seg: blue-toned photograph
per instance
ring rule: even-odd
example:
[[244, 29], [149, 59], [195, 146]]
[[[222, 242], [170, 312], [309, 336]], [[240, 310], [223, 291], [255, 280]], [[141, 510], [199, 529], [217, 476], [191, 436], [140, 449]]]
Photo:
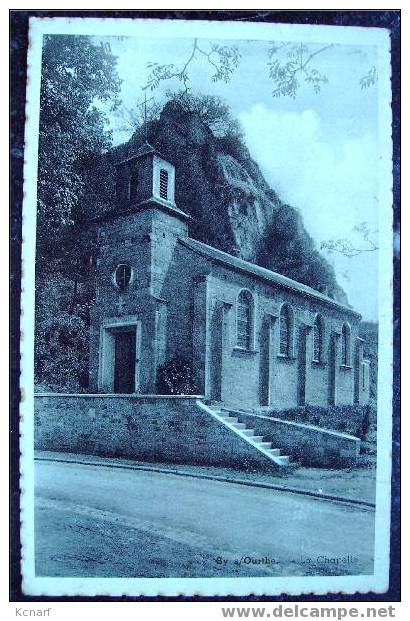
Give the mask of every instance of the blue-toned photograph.
[[26, 257], [31, 267], [26, 275], [27, 343], [23, 343], [22, 386], [28, 396], [23, 406], [23, 475], [34, 492], [25, 509], [31, 528], [23, 527], [23, 580], [28, 594], [175, 594], [346, 592], [384, 591], [388, 585], [391, 422], [391, 141], [389, 39], [383, 29], [148, 20], [56, 19], [33, 19], [26, 140], [29, 156], [25, 171]]

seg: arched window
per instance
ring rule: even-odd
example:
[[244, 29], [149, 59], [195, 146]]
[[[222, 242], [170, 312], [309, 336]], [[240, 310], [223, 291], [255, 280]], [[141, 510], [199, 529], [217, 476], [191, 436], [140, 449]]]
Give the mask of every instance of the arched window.
[[344, 324], [342, 328], [342, 333], [341, 352], [342, 366], [350, 366], [350, 329], [348, 325]]
[[135, 168], [131, 170], [129, 185], [129, 197], [130, 201], [135, 201], [137, 197], [138, 185], [138, 170], [139, 169]]
[[251, 349], [252, 345], [253, 315], [253, 299], [252, 294], [248, 291], [242, 290], [238, 296], [237, 319], [237, 346], [244, 349]]
[[160, 169], [160, 178], [159, 176], [160, 184], [160, 197], [165, 200], [169, 199], [168, 198], [168, 173], [165, 169]]
[[313, 343], [312, 362], [322, 362], [323, 358], [323, 320], [321, 316], [317, 314], [313, 327]]
[[291, 357], [292, 322], [292, 313], [291, 308], [287, 305], [283, 305], [280, 312], [280, 341], [279, 352], [281, 356]]

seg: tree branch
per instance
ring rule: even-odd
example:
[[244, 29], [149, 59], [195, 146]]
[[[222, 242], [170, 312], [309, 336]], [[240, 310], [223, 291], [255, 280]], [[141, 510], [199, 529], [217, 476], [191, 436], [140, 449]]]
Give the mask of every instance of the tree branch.
[[282, 62], [277, 58], [268, 63], [271, 78], [277, 85], [271, 94], [275, 97], [284, 96], [286, 95], [295, 98], [300, 85], [298, 80], [298, 76], [303, 75], [305, 83], [311, 84], [316, 93], [320, 92], [321, 85], [328, 82], [326, 75], [322, 74], [316, 69], [310, 66], [313, 58], [331, 48], [333, 44], [326, 45], [310, 53], [307, 46], [302, 43], [296, 45], [288, 43], [283, 43], [279, 46], [273, 42], [268, 52], [268, 56], [271, 60], [281, 50], [286, 47], [292, 45], [287, 55], [289, 60]]
[[[185, 92], [188, 92], [188, 84], [189, 80], [188, 69], [193, 61], [197, 58], [198, 53], [205, 57], [210, 65], [216, 70], [212, 78], [213, 81], [223, 80], [227, 82], [239, 63], [240, 55], [238, 48], [234, 46], [220, 46], [213, 44], [209, 52], [198, 46], [198, 40], [194, 39], [191, 51], [187, 59], [180, 69], [173, 64], [165, 65], [160, 65], [156, 63], [148, 63], [147, 67], [152, 70], [149, 76], [144, 90], [148, 88], [151, 90], [157, 88], [161, 81], [170, 80], [175, 78], [183, 82]], [[214, 59], [216, 55], [217, 60]]]
[[310, 54], [310, 55], [306, 61], [305, 60], [304, 66], [311, 62], [312, 59], [317, 55], [333, 47], [333, 44], [328, 44], [330, 45], [325, 46], [322, 48]]

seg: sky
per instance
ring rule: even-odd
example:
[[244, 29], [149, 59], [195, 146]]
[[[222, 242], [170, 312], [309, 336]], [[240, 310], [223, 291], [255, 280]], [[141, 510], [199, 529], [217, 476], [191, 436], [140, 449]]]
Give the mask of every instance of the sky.
[[[241, 55], [240, 65], [228, 83], [212, 81], [213, 70], [204, 57], [196, 58], [189, 66], [189, 84], [193, 93], [217, 95], [223, 98], [242, 125], [247, 145], [253, 158], [259, 165], [267, 180], [283, 201], [299, 209], [306, 227], [318, 246], [324, 241], [346, 237], [359, 246], [366, 246], [353, 228], [365, 221], [377, 240], [378, 218], [378, 199], [377, 164], [379, 153], [377, 84], [365, 89], [360, 88], [359, 81], [377, 63], [376, 48], [362, 45], [335, 45], [315, 56], [314, 67], [329, 78], [317, 95], [309, 85], [302, 85], [295, 98], [272, 96], [273, 83], [268, 74], [268, 41], [234, 41]], [[190, 57], [193, 39], [151, 39], [124, 37], [110, 39], [111, 50], [118, 58], [118, 72], [122, 82], [121, 99], [125, 108], [134, 108], [144, 97], [143, 88], [150, 72], [146, 63], [173, 64], [180, 68]], [[346, 292], [350, 303], [367, 320], [377, 320], [377, 271], [378, 251], [363, 253], [350, 259], [337, 253], [325, 254], [334, 267], [338, 281]], [[173, 79], [163, 83], [147, 97], [154, 96], [156, 103], [163, 104], [166, 100], [165, 91], [181, 89], [181, 83]], [[131, 131], [120, 131], [120, 122], [113, 118], [114, 143], [122, 142], [130, 137]], [[229, 46], [232, 42], [200, 40], [203, 50], [208, 50], [211, 43]], [[319, 50], [324, 44], [311, 44], [312, 51]]]

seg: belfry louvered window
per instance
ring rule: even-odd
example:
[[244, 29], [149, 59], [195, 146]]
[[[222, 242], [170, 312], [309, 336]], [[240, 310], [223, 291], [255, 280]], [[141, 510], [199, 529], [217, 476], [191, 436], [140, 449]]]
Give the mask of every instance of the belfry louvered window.
[[252, 343], [253, 315], [253, 301], [252, 294], [248, 291], [244, 290], [240, 292], [238, 299], [237, 318], [237, 346], [244, 349], [251, 349]]
[[129, 185], [129, 197], [130, 201], [134, 201], [137, 199], [138, 185], [138, 170], [139, 169], [135, 168], [131, 171]]
[[166, 170], [162, 169], [160, 171], [160, 197], [165, 200], [169, 199], [168, 198], [168, 173]]

